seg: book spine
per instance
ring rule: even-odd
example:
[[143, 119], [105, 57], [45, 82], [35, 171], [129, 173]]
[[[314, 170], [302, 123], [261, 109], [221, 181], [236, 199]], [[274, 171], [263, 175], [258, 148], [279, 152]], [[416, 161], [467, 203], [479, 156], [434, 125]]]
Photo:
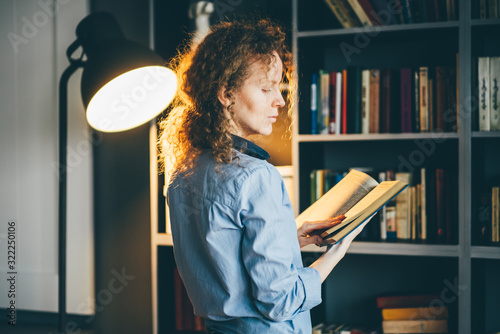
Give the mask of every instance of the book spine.
[[320, 99], [318, 100], [321, 107], [321, 112], [318, 111], [319, 115], [318, 124], [318, 134], [328, 134], [329, 120], [329, 84], [330, 86], [329, 72], [321, 70], [319, 76], [321, 81], [320, 88]]
[[429, 128], [429, 132], [433, 132], [435, 128], [435, 122], [434, 117], [435, 119], [434, 112], [435, 114], [434, 107], [434, 98], [435, 100], [434, 91], [434, 78], [429, 77], [428, 82], [428, 114]]
[[490, 116], [491, 112], [490, 107], [490, 57], [478, 57], [478, 82], [479, 104], [479, 131], [490, 131]]
[[382, 321], [383, 333], [444, 333], [448, 333], [447, 319], [429, 320], [423, 320], [396, 320], [388, 321], [384, 320]]
[[492, 197], [491, 195], [492, 201], [492, 211], [491, 213], [492, 217], [491, 221], [492, 221], [491, 231], [492, 231], [491, 241], [494, 242], [500, 242], [499, 223], [499, 187], [492, 187]]
[[349, 4], [363, 26], [373, 26], [373, 24], [371, 20], [367, 15], [360, 4], [358, 0], [347, 0]]
[[486, 19], [487, 17], [487, 6], [486, 4], [487, 0], [480, 0], [479, 8], [480, 12], [479, 16], [481, 20], [482, 19]]
[[414, 18], [412, 8], [412, 1], [410, 0], [401, 0], [402, 10], [403, 8], [404, 23], [414, 23]]
[[377, 25], [379, 26], [383, 25], [379, 17], [375, 11], [370, 1], [366, 0], [358, 0], [358, 2], [362, 8], [365, 13], [371, 21], [373, 25]]
[[427, 306], [423, 307], [396, 308], [386, 308], [382, 309], [382, 320], [413, 320], [426, 319], [430, 320], [439, 319], [447, 319], [449, 314], [446, 306]]
[[372, 69], [374, 70], [370, 70], [369, 77], [370, 82], [369, 85], [369, 133], [379, 133], [379, 120], [380, 98], [380, 70], [376, 69]]
[[[348, 133], [347, 130], [347, 108], [348, 104], [347, 97], [347, 84], [348, 86], [347, 70], [343, 70], [342, 77], [343, 78], [342, 93], [342, 133], [344, 134]], [[350, 104], [348, 108], [351, 108]]]
[[419, 77], [419, 83], [420, 89], [419, 94], [420, 106], [419, 104], [420, 110], [420, 128], [421, 132], [429, 132], [429, 125], [428, 108], [429, 104], [428, 101], [429, 97], [428, 90], [428, 67], [420, 67], [419, 72], [420, 72]]
[[[410, 227], [411, 219], [411, 192], [410, 187], [406, 187], [396, 198], [396, 221], [397, 227], [396, 227], [398, 239], [411, 239], [411, 231]], [[410, 185], [412, 184], [411, 175], [410, 173], [396, 173], [395, 178]]]
[[312, 76], [311, 91], [311, 104], [310, 108], [311, 112], [311, 134], [317, 134], [317, 112], [318, 100], [317, 102], [318, 79], [317, 74], [313, 74]]
[[421, 215], [421, 220], [420, 239], [422, 240], [426, 240], [427, 238], [427, 217], [426, 184], [426, 170], [425, 168], [421, 168], [421, 212], [420, 217]]
[[368, 134], [370, 126], [370, 96], [369, 92], [370, 88], [370, 70], [362, 70], [362, 84], [361, 93], [362, 115], [362, 134]]
[[416, 233], [417, 217], [416, 212], [417, 208], [416, 195], [416, 186], [411, 186], [410, 189], [410, 201], [411, 199], [410, 206], [410, 231], [409, 235], [410, 239], [415, 240], [416, 238]]
[[397, 239], [397, 233], [396, 212], [396, 207], [392, 206], [387, 206], [386, 208], [386, 212], [387, 228], [386, 226], [387, 238], [389, 240], [393, 240]]
[[395, 24], [399, 24], [397, 16], [398, 11], [401, 12], [397, 6], [395, 1], [391, 2], [391, 7], [390, 9], [387, 0], [370, 0], [370, 4], [372, 5], [375, 12], [379, 18], [382, 24], [387, 25]]
[[445, 214], [445, 209], [444, 186], [444, 169], [436, 169], [436, 212], [437, 216], [436, 222], [437, 228], [436, 232], [437, 236], [437, 240], [440, 242], [444, 242], [444, 237], [446, 233], [445, 230], [445, 223], [446, 219]]
[[500, 73], [500, 57], [491, 57], [490, 60], [490, 124], [490, 131], [500, 131], [500, 103], [499, 99]]
[[360, 100], [361, 92], [361, 71], [360, 67], [356, 66], [352, 66], [347, 71], [348, 75], [347, 86], [347, 108], [349, 116], [347, 120], [347, 133], [357, 134], [361, 133], [361, 98]]
[[391, 79], [392, 74], [390, 69], [384, 69], [380, 71], [381, 90], [380, 88], [380, 112], [379, 121], [380, 127], [379, 132], [384, 133], [389, 133], [391, 130], [391, 88], [392, 84]]
[[342, 89], [343, 85], [342, 84], [343, 76], [342, 72], [337, 72], [336, 77], [336, 96], [335, 113], [336, 127], [335, 134], [341, 134], [341, 127], [342, 103]]
[[357, 21], [357, 20], [352, 17], [342, 1], [330, 0], [324, 0], [343, 28], [351, 28], [355, 27], [359, 25]]
[[414, 94], [412, 98], [413, 103], [414, 129], [413, 127], [413, 132], [420, 132], [420, 91], [419, 76], [420, 78], [419, 70], [413, 70], [413, 94]]
[[400, 70], [401, 78], [400, 83], [401, 89], [401, 133], [412, 133], [412, 113], [411, 115], [412, 108], [412, 104], [411, 93], [412, 95], [411, 86], [411, 68], [404, 68]]
[[[387, 206], [383, 206], [379, 211], [379, 215], [380, 235], [380, 239], [382, 240], [386, 240], [387, 238], [387, 218], [386, 214]], [[379, 183], [386, 181], [386, 173], [384, 172], [380, 172], [379, 175], [378, 179]]]
[[337, 128], [336, 124], [337, 120], [336, 109], [336, 100], [337, 96], [336, 94], [337, 86], [336, 88], [337, 82], [337, 73], [335, 72], [330, 72], [329, 77], [329, 133], [332, 134], [337, 134], [336, 130]]
[[310, 204], [312, 204], [317, 200], [316, 193], [316, 170], [312, 170], [310, 174]]
[[494, 19], [499, 17], [498, 14], [498, 5], [497, 0], [489, 0], [488, 5], [488, 10], [489, 18]]

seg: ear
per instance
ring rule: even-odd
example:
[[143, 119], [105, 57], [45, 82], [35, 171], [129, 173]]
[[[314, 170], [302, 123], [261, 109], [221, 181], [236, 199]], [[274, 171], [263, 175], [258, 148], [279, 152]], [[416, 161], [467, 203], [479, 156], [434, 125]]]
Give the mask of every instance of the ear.
[[231, 103], [231, 95], [229, 91], [227, 90], [227, 86], [224, 86], [220, 88], [217, 94], [218, 99], [223, 106], [227, 108]]

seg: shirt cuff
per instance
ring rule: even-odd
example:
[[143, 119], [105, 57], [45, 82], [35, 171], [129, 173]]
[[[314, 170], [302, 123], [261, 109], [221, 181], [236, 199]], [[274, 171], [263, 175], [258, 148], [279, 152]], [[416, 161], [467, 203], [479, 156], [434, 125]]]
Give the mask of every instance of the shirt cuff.
[[303, 310], [309, 310], [316, 306], [320, 304], [322, 300], [321, 297], [321, 279], [320, 275], [318, 271], [312, 268], [305, 267], [298, 270], [299, 277], [303, 284], [305, 292], [305, 299], [303, 304], [301, 308]]

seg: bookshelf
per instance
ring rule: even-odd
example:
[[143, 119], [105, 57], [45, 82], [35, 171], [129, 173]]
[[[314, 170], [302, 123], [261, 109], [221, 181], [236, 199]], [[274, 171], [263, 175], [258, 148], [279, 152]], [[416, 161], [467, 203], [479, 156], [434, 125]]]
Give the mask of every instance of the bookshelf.
[[[292, 44], [297, 70], [299, 100], [295, 108], [295, 121], [292, 145], [295, 199], [294, 205], [297, 215], [309, 205], [310, 173], [313, 169], [327, 168], [341, 171], [351, 167], [396, 168], [400, 156], [417, 149], [416, 141], [435, 142], [435, 150], [425, 158], [422, 166], [445, 166], [456, 172], [458, 185], [456, 241], [451, 244], [428, 243], [407, 241], [385, 242], [370, 241], [354, 242], [339, 267], [327, 280], [324, 290], [324, 301], [320, 310], [313, 313], [313, 322], [354, 321], [364, 325], [363, 320], [351, 318], [348, 312], [362, 308], [379, 292], [396, 291], [390, 287], [372, 281], [387, 279], [402, 289], [440, 289], [445, 281], [459, 283], [457, 298], [450, 302], [450, 333], [482, 333], [500, 330], [500, 321], [496, 315], [500, 311], [498, 287], [492, 282], [499, 281], [500, 245], [477, 241], [477, 199], [483, 188], [500, 184], [500, 132], [478, 131], [477, 74], [477, 57], [500, 56], [500, 19], [479, 19], [479, 0], [457, 0], [459, 19], [452, 21], [391, 25], [372, 28], [342, 28], [330, 10], [322, 0], [309, 1], [292, 0]], [[354, 64], [364, 68], [396, 68], [441, 65], [456, 66], [458, 79], [459, 131], [439, 134], [439, 144], [436, 139], [437, 133], [392, 133], [325, 135], [311, 135], [310, 98], [311, 75], [319, 70], [337, 71]], [[304, 248], [304, 262], [311, 262], [324, 251], [314, 246]], [[374, 285], [372, 289], [362, 288], [351, 296], [335, 290], [338, 286], [358, 288], [362, 284]], [[433, 268], [425, 278], [415, 272], [417, 283], [402, 272], [415, 270], [412, 266], [423, 269]], [[358, 48], [356, 52], [345, 56], [338, 45], [347, 43]], [[378, 320], [372, 310], [366, 309], [366, 323]], [[370, 262], [376, 262], [383, 270], [358, 268], [365, 266], [371, 267]], [[446, 267], [446, 271], [434, 269], [440, 266]]]
[[[294, 205], [297, 214], [309, 205], [309, 172], [316, 168], [331, 168], [342, 170], [352, 167], [396, 168], [400, 162], [399, 157], [409, 158], [409, 153], [419, 150], [418, 142], [431, 142], [436, 144], [433, 153], [425, 156], [424, 166], [444, 166], [456, 171], [458, 185], [456, 241], [450, 244], [396, 241], [387, 242], [367, 241], [354, 242], [345, 257], [323, 286], [323, 303], [313, 311], [313, 322], [327, 321], [373, 323], [379, 321], [373, 301], [377, 294], [405, 290], [437, 290], [448, 293], [450, 284], [465, 287], [450, 298], [450, 333], [484, 333], [500, 330], [499, 312], [500, 246], [480, 243], [475, 236], [477, 225], [476, 217], [477, 199], [481, 189], [500, 177], [500, 132], [479, 132], [477, 102], [472, 97], [476, 96], [477, 56], [500, 56], [500, 19], [479, 19], [479, 0], [457, 0], [459, 16], [458, 20], [452, 21], [381, 26], [372, 31], [362, 28], [342, 29], [322, 0], [278, 0], [268, 2], [277, 8], [285, 8], [281, 16], [290, 16], [292, 49], [298, 70], [299, 99], [295, 111], [295, 121], [291, 146], [294, 175]], [[398, 133], [327, 135], [311, 135], [309, 118], [310, 74], [320, 69], [340, 69], [352, 64], [368, 68], [378, 68], [445, 64], [456, 65], [457, 53], [458, 63], [459, 127], [458, 132], [434, 133]], [[175, 265], [171, 237], [165, 229], [165, 211], [161, 177], [157, 179], [156, 168], [151, 168], [151, 176], [156, 188], [152, 189], [152, 248], [154, 333], [175, 333], [172, 269]], [[167, 59], [172, 56], [179, 42], [185, 37], [178, 27], [188, 30], [188, 18], [174, 13], [186, 12], [187, 5], [180, 2], [173, 9], [159, 1], [151, 0], [151, 18], [152, 45]], [[342, 42], [354, 44], [361, 35], [369, 36], [358, 53], [353, 54], [349, 62], [335, 47]], [[308, 265], [325, 250], [309, 245], [303, 251], [304, 264]], [[151, 144], [154, 148], [156, 129], [152, 124]], [[363, 319], [352, 314], [364, 314]]]

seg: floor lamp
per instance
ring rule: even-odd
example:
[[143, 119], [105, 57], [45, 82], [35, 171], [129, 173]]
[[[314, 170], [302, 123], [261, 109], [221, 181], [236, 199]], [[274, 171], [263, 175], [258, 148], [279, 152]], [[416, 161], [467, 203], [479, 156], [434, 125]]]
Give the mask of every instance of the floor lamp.
[[[81, 94], [88, 122], [94, 129], [105, 132], [116, 132], [128, 130], [148, 122], [166, 109], [175, 95], [177, 84], [175, 74], [165, 66], [161, 57], [147, 47], [127, 40], [115, 19], [110, 13], [96, 12], [85, 17], [76, 28], [77, 39], [68, 48], [66, 54], [70, 64], [61, 76], [59, 84], [59, 198], [58, 209], [59, 231], [59, 253], [58, 266], [59, 274], [58, 319], [59, 333], [66, 333], [66, 261], [67, 207], [67, 89], [69, 78], [79, 68], [83, 68], [81, 83]], [[83, 49], [79, 58], [71, 58], [79, 48]]]

